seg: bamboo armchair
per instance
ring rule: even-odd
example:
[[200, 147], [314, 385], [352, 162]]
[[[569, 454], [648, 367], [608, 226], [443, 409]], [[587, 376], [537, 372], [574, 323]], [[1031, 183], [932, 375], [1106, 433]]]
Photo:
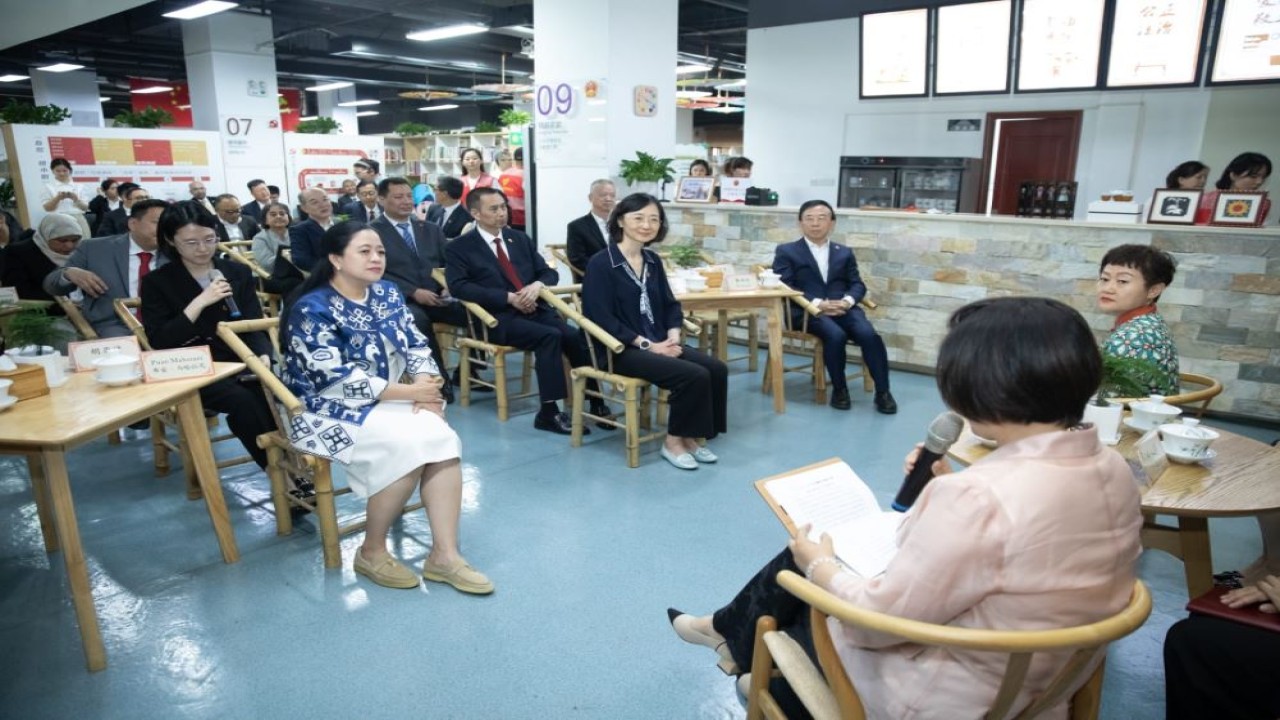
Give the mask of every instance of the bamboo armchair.
[[251, 251], [252, 245], [251, 241], [218, 242], [218, 248], [230, 259], [246, 266], [251, 270], [257, 282], [259, 299], [263, 307], [265, 316], [274, 317], [279, 315], [282, 299], [281, 295], [263, 291], [263, 281], [271, 279], [272, 275], [256, 261]]
[[[822, 313], [815, 302], [803, 297], [793, 297], [787, 299], [804, 311], [799, 327], [795, 327], [790, 312], [784, 312], [782, 334], [785, 352], [803, 355], [808, 359], [804, 363], [789, 365], [783, 363], [783, 373], [796, 372], [810, 375], [810, 381], [814, 388], [815, 404], [825, 404], [827, 395], [827, 376], [823, 354], [824, 347], [820, 338], [807, 332], [810, 318], [819, 317]], [[862, 376], [864, 392], [873, 392], [874, 384], [864, 365], [857, 370], [846, 374], [846, 378], [851, 380]], [[771, 375], [767, 365], [762, 382], [762, 392], [767, 393], [771, 390]], [[879, 306], [865, 296], [859, 303], [870, 310]]]
[[558, 266], [562, 264], [569, 269], [572, 275], [571, 280], [575, 283], [580, 283], [584, 274], [583, 269], [576, 267], [569, 259], [567, 252], [567, 245], [562, 243], [560, 244], [549, 244], [545, 246], [552, 256]]
[[[665, 437], [665, 431], [646, 432], [652, 427], [649, 408], [652, 399], [650, 381], [617, 373], [613, 368], [613, 356], [625, 350], [622, 343], [559, 297], [563, 288], [544, 288], [541, 297], [564, 317], [578, 326], [588, 337], [587, 345], [592, 364], [570, 370], [573, 397], [571, 447], [581, 447], [586, 420], [623, 429], [628, 467], [635, 468], [639, 466], [639, 452], [642, 443]], [[619, 404], [623, 407], [622, 420], [595, 414], [588, 411], [588, 396], [606, 403]], [[664, 426], [666, 421], [668, 391], [660, 389], [657, 395], [657, 423]], [[588, 391], [588, 380], [596, 380], [600, 391]], [[604, 358], [599, 357], [599, 351], [593, 339], [605, 347]]]
[[1018, 720], [1034, 719], [1066, 699], [1071, 720], [1096, 719], [1099, 708], [1107, 645], [1133, 632], [1145, 622], [1152, 609], [1151, 595], [1142, 581], [1135, 581], [1129, 605], [1113, 616], [1088, 625], [1053, 630], [1031, 631], [1001, 631], [952, 627], [899, 618], [859, 608], [840, 599], [796, 573], [783, 570], [777, 580], [788, 591], [809, 605], [814, 644], [821, 671], [815, 668], [802, 648], [786, 634], [777, 630], [773, 617], [765, 616], [758, 621], [748, 697], [748, 720], [785, 718], [767, 688], [775, 663], [816, 720], [862, 720], [867, 716], [854, 683], [846, 674], [826, 625], [829, 616], [850, 625], [891, 635], [919, 645], [1007, 654], [1008, 659], [1002, 683], [985, 718], [997, 720], [1008, 718], [1036, 653], [1071, 653], [1070, 658], [1032, 702], [1012, 717]]
[[[1188, 373], [1179, 373], [1180, 386], [1182, 391], [1175, 395], [1165, 397], [1164, 402], [1171, 405], [1183, 406], [1199, 403], [1199, 407], [1195, 409], [1195, 417], [1200, 418], [1208, 408], [1214, 398], [1223, 392], [1223, 386], [1221, 382], [1207, 375]], [[1119, 398], [1115, 400], [1126, 404], [1143, 400], [1145, 398]]]
[[[271, 335], [273, 348], [277, 347], [278, 317], [219, 323], [218, 335], [258, 378], [265, 393], [277, 426], [276, 430], [259, 436], [257, 442], [268, 454], [267, 474], [271, 485], [272, 500], [276, 510], [277, 534], [282, 535], [292, 534], [293, 524], [289, 508], [298, 507], [315, 513], [319, 521], [324, 567], [331, 569], [341, 567], [341, 549], [339, 543], [342, 536], [363, 530], [367, 522], [363, 512], [355, 519], [339, 525], [335, 498], [351, 492], [350, 487], [334, 488], [329, 460], [298, 451], [289, 441], [285, 428], [303, 413], [305, 406], [241, 339], [239, 334], [264, 331]], [[290, 495], [287, 490], [289, 476], [309, 479], [314, 485], [316, 493], [314, 503]], [[402, 514], [422, 509], [421, 501], [405, 505]]]
[[[80, 339], [85, 341], [98, 339], [98, 334], [88, 322], [78, 305], [64, 295], [57, 295], [53, 297], [55, 303], [63, 310], [64, 314], [73, 327]], [[107, 435], [108, 444], [117, 445], [121, 443], [121, 430], [114, 430]]]

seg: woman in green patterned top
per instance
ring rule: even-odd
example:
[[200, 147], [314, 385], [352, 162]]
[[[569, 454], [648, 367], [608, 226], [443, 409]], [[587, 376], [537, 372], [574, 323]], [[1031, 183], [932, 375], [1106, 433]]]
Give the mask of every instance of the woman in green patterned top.
[[1156, 303], [1161, 294], [1172, 281], [1175, 273], [1175, 262], [1168, 253], [1148, 246], [1130, 244], [1114, 247], [1102, 258], [1097, 288], [1099, 309], [1106, 314], [1117, 316], [1111, 333], [1102, 345], [1102, 353], [1120, 357], [1134, 357], [1152, 361], [1164, 371], [1161, 381], [1152, 383], [1150, 390], [1153, 394], [1174, 395], [1179, 392], [1179, 367], [1177, 351], [1167, 326], [1157, 311]]

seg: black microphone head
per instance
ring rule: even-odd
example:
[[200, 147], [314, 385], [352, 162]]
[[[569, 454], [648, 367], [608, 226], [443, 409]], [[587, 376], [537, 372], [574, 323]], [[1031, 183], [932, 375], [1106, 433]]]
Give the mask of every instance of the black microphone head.
[[942, 456], [959, 437], [963, 429], [964, 421], [958, 414], [947, 411], [936, 417], [929, 427], [927, 437], [924, 444], [925, 449]]

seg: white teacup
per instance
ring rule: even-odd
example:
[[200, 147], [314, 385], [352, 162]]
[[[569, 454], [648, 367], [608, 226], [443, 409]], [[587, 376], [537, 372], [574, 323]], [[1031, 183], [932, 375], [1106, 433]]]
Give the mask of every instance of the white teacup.
[[1210, 444], [1219, 437], [1218, 433], [1210, 429], [1194, 424], [1182, 424], [1172, 423], [1159, 426], [1162, 444], [1167, 454], [1189, 458], [1204, 458], [1208, 456]]
[[123, 382], [135, 379], [140, 372], [139, 359], [130, 355], [119, 353], [112, 353], [93, 361], [96, 371], [96, 378], [101, 382]]
[[694, 292], [699, 292], [707, 289], [707, 281], [705, 277], [699, 276], [690, 276], [685, 279], [685, 283], [689, 291]]
[[1180, 408], [1164, 403], [1161, 398], [1154, 398], [1150, 400], [1131, 403], [1130, 408], [1133, 414], [1134, 421], [1139, 425], [1150, 428], [1171, 422], [1183, 412]]
[[0, 400], [9, 397], [9, 388], [13, 385], [13, 380], [4, 379], [0, 379]]

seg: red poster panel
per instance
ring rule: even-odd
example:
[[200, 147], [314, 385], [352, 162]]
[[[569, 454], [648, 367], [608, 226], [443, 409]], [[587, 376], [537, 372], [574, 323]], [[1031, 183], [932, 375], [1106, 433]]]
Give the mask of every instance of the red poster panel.
[[138, 165], [162, 165], [167, 166], [173, 164], [173, 160], [170, 142], [166, 140], [133, 140], [133, 146], [135, 161]]
[[91, 138], [49, 136], [49, 145], [50, 159], [62, 157], [68, 160], [73, 166], [80, 165], [95, 165], [95, 157], [93, 149], [93, 142]]

